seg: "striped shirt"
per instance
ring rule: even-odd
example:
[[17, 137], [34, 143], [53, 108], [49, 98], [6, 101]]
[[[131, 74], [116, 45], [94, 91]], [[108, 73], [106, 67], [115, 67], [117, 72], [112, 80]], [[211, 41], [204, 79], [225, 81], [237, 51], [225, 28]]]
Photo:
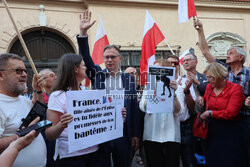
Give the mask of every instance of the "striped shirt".
[[[227, 80], [234, 83], [239, 84], [241, 85], [244, 93], [246, 97], [250, 96], [250, 68], [243, 66], [241, 71], [235, 76], [235, 75], [231, 69], [230, 66], [222, 62], [217, 59], [216, 58], [216, 62], [220, 63], [221, 64], [227, 68], [228, 70]], [[241, 113], [244, 116], [250, 116], [250, 108], [245, 106], [245, 103], [242, 108]]]

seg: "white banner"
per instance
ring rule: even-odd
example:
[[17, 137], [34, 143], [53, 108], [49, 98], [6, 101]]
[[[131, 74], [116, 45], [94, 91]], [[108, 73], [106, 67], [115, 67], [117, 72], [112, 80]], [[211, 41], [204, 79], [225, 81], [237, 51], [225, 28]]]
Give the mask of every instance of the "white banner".
[[147, 111], [147, 113], [162, 113], [173, 112], [173, 108], [174, 92], [172, 88], [170, 88], [170, 83], [175, 77], [175, 68], [171, 67], [170, 67], [149, 66], [148, 67], [148, 74], [147, 95], [146, 97], [147, 101], [146, 105]]
[[[106, 96], [106, 90], [86, 90], [84, 91], [67, 91], [67, 113], [72, 114], [74, 118], [72, 122], [68, 126], [68, 139], [69, 153], [90, 147], [98, 144], [118, 138], [123, 136], [123, 120], [121, 112], [121, 109], [124, 105], [124, 99], [120, 98], [119, 99], [115, 99]], [[115, 93], [123, 95], [123, 91], [118, 91]]]

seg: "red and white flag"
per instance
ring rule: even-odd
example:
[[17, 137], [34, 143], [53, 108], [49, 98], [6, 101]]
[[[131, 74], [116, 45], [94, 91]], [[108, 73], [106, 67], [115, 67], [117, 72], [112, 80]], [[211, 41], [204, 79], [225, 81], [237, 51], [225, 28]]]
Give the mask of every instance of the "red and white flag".
[[197, 16], [195, 7], [194, 0], [179, 0], [178, 9], [179, 23], [187, 22], [191, 17], [193, 17]]
[[148, 65], [153, 65], [153, 64], [155, 60], [155, 49], [158, 44], [162, 41], [163, 41], [165, 37], [164, 36], [152, 18], [147, 10], [146, 11], [146, 16], [145, 21], [143, 38], [141, 54], [140, 69], [140, 79], [141, 85], [145, 85], [147, 80], [147, 71]]
[[179, 58], [180, 64], [183, 65], [183, 60], [186, 55], [190, 53], [190, 49], [188, 49], [184, 51]]
[[[109, 43], [106, 32], [104, 28], [101, 16], [98, 17], [100, 17], [95, 39], [95, 43], [93, 49], [92, 55], [92, 59], [94, 63], [94, 64], [101, 65], [104, 63], [103, 55], [103, 51], [106, 45], [109, 45]], [[87, 77], [86, 81], [85, 86], [89, 86], [90, 82], [90, 81]]]

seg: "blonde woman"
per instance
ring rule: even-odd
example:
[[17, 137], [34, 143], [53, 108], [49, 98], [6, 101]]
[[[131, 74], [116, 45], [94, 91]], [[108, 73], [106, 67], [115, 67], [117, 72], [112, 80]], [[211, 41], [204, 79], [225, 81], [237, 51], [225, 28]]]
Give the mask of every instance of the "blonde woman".
[[232, 83], [226, 80], [227, 74], [227, 69], [218, 63], [212, 63], [207, 66], [204, 72], [206, 76], [209, 83], [206, 88], [206, 91], [204, 97], [198, 100], [200, 105], [207, 105], [208, 110], [202, 113], [200, 117], [204, 120], [209, 120], [208, 133], [207, 138], [206, 157], [207, 167], [240, 167], [242, 162], [241, 159], [242, 157], [241, 152], [239, 127], [240, 111], [245, 98], [241, 86], [237, 84]]

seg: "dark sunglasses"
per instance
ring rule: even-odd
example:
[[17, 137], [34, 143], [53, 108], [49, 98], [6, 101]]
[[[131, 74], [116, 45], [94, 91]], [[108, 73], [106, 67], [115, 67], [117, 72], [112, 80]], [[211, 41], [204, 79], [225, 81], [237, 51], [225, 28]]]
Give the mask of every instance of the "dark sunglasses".
[[28, 73], [26, 69], [18, 68], [16, 69], [12, 69], [2, 70], [4, 69], [0, 70], [1, 71], [14, 71], [17, 72], [15, 73], [19, 75], [23, 74], [24, 71], [26, 74]]
[[175, 66], [179, 65], [179, 61], [171, 61], [170, 63], [175, 65], [173, 66]]

